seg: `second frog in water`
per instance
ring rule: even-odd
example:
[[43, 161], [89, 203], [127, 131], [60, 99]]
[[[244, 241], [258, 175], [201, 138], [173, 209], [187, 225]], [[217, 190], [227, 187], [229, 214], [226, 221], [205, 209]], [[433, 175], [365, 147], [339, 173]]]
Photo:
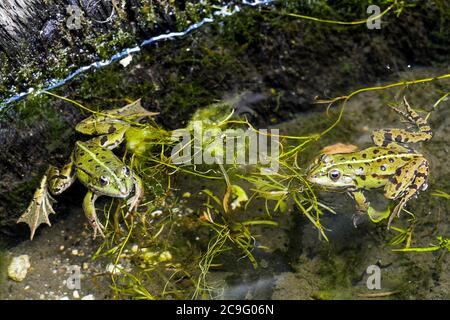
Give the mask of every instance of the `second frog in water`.
[[389, 217], [388, 228], [395, 216], [398, 216], [408, 200], [417, 195], [419, 191], [427, 188], [429, 169], [429, 163], [425, 157], [411, 148], [408, 144], [426, 141], [432, 138], [432, 132], [426, 121], [416, 113], [404, 98], [406, 112], [399, 109], [392, 108], [417, 127], [417, 131], [413, 132], [402, 129], [389, 129], [375, 130], [372, 135], [372, 140], [376, 146], [359, 151], [347, 153], [322, 154], [315, 159], [310, 168], [307, 178], [311, 183], [322, 186], [328, 189], [345, 191], [355, 200], [358, 214], [354, 216], [354, 222], [356, 226], [360, 214], [368, 212], [373, 220], [379, 219], [382, 214], [373, 209], [365, 197], [363, 191], [384, 187], [384, 194], [386, 198], [399, 201]]

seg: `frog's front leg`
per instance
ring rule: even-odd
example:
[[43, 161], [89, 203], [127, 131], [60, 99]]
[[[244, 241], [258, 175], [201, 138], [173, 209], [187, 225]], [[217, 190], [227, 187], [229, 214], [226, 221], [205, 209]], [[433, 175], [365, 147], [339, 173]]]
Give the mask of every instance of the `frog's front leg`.
[[73, 156], [72, 154], [70, 162], [65, 165], [61, 170], [53, 166], [50, 166], [47, 172], [48, 180], [48, 185], [50, 192], [54, 195], [59, 195], [72, 185], [76, 178], [75, 168], [73, 160]]
[[362, 191], [362, 190], [357, 189], [359, 190], [352, 191], [348, 191], [349, 196], [355, 201], [356, 205], [356, 212], [353, 216], [353, 223], [355, 227], [356, 228], [359, 223], [360, 223], [362, 218], [367, 212], [369, 208], [370, 204], [367, 200]]
[[134, 188], [134, 196], [130, 198], [127, 202], [128, 206], [129, 204], [129, 209], [127, 215], [132, 212], [136, 210], [141, 200], [143, 195], [144, 189], [142, 181], [137, 175], [133, 174]]
[[91, 226], [94, 230], [94, 239], [96, 236], [98, 231], [102, 237], [105, 237], [104, 232], [103, 234], [104, 227], [100, 222], [98, 219], [96, 212], [95, 206], [95, 202], [98, 197], [98, 196], [91, 191], [88, 191], [83, 201], [83, 208], [85, 215], [87, 218]]
[[417, 194], [419, 190], [424, 190], [427, 188], [428, 174], [429, 168], [428, 161], [424, 158], [419, 156], [412, 160], [402, 167], [397, 169], [396, 173], [391, 177], [386, 185], [384, 194], [386, 198], [395, 200], [400, 199], [400, 201], [391, 214], [388, 224], [388, 229], [392, 221], [395, 216], [399, 216], [402, 209], [405, 205], [407, 201]]

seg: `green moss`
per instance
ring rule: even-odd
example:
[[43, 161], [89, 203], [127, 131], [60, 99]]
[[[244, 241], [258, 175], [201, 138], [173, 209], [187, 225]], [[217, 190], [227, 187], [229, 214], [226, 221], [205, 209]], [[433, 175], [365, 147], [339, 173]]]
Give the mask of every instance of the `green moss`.
[[[7, 270], [8, 264], [7, 266], [8, 261], [6, 252], [0, 247], [0, 288], [4, 288], [6, 287], [5, 283], [7, 280]], [[0, 296], [1, 294], [3, 290], [0, 290]]]

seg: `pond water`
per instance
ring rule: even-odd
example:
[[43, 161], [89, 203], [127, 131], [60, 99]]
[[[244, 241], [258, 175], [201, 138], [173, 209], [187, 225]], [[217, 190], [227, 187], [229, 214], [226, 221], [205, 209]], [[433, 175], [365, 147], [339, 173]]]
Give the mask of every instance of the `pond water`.
[[[107, 238], [94, 238], [81, 206], [86, 189], [78, 181], [56, 204], [57, 217], [51, 217], [52, 227], [41, 226], [33, 241], [26, 240], [25, 228], [16, 229], [0, 253], [0, 299], [126, 299], [143, 298], [154, 299], [450, 299], [449, 239], [450, 171], [448, 167], [450, 118], [448, 103], [450, 77], [431, 78], [450, 74], [450, 67], [437, 57], [432, 65], [424, 63], [422, 50], [413, 58], [403, 52], [409, 44], [398, 43], [388, 35], [402, 32], [400, 27], [389, 24], [373, 34], [366, 28], [348, 28], [285, 14], [301, 14], [300, 8], [312, 15], [327, 12], [288, 1], [256, 1], [231, 16], [224, 11], [199, 29], [174, 41], [143, 49], [126, 68], [116, 63], [70, 82], [53, 92], [94, 108], [109, 109], [142, 98], [145, 109], [159, 112], [154, 121], [164, 132], [188, 126], [191, 118], [215, 125], [235, 109], [233, 120], [245, 118], [258, 129], [277, 129], [284, 137], [311, 137], [294, 160], [299, 180], [286, 187], [286, 181], [275, 174], [273, 182], [287, 188], [286, 200], [277, 204], [252, 195], [259, 187], [248, 180], [256, 170], [254, 166], [164, 166], [170, 153], [147, 150], [134, 158], [123, 156], [125, 148], [114, 151], [143, 178], [146, 194], [137, 213], [127, 220], [120, 216], [120, 203], [103, 196], [96, 205], [101, 221], [108, 215]], [[400, 106], [404, 95], [419, 114], [427, 116], [434, 138], [415, 147], [430, 163], [429, 187], [407, 203], [406, 208], [388, 231], [386, 219], [375, 224], [366, 214], [356, 228], [352, 221], [356, 203], [344, 192], [333, 192], [315, 186], [311, 191], [321, 204], [306, 212], [292, 199], [292, 193], [303, 195], [308, 185], [302, 181], [312, 160], [325, 147], [340, 143], [365, 148], [373, 145], [370, 135], [376, 129], [409, 127], [389, 105]], [[26, 115], [34, 108], [55, 109], [65, 122], [65, 138], [48, 138], [48, 123], [39, 117], [35, 135], [55, 140], [54, 154], [41, 156], [38, 167], [33, 167], [34, 188], [48, 162], [60, 165], [66, 162], [73, 142], [89, 138], [75, 134], [74, 125], [86, 115], [70, 102], [53, 97], [32, 96], [20, 103], [18, 108]], [[29, 255], [32, 267], [23, 282], [8, 280], [6, 270], [11, 258], [23, 254]], [[372, 206], [381, 210], [396, 201], [388, 201], [380, 189], [365, 192]], [[342, 99], [331, 105], [317, 101], [347, 95], [360, 88], [373, 88], [354, 95], [344, 105]], [[230, 181], [245, 190], [248, 202], [239, 204], [237, 191], [226, 191]], [[76, 288], [67, 285], [72, 276], [68, 269], [78, 267], [81, 284]], [[323, 213], [320, 219], [323, 235], [310, 219], [320, 207]], [[306, 139], [280, 139], [285, 151]], [[19, 208], [25, 208], [33, 193], [22, 192]], [[372, 270], [379, 273], [380, 281], [374, 290], [370, 289]], [[230, 213], [224, 209], [227, 201], [239, 207]], [[414, 39], [414, 30], [404, 34], [405, 43]], [[14, 180], [13, 174], [2, 177], [5, 184]], [[447, 247], [437, 248], [440, 239], [447, 240]], [[412, 251], [395, 251], [403, 248], [420, 248]], [[426, 47], [423, 37], [416, 41]], [[224, 112], [221, 104], [232, 107]], [[402, 230], [411, 230], [401, 238]], [[437, 250], [419, 250], [432, 247]]]

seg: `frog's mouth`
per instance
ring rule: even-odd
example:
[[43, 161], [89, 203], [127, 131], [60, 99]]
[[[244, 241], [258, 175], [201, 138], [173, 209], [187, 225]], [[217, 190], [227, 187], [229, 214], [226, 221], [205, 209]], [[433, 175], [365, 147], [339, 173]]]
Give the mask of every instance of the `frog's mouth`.
[[122, 186], [119, 190], [122, 198], [128, 197], [130, 193], [130, 189], [129, 191], [128, 188], [126, 186]]

